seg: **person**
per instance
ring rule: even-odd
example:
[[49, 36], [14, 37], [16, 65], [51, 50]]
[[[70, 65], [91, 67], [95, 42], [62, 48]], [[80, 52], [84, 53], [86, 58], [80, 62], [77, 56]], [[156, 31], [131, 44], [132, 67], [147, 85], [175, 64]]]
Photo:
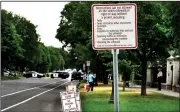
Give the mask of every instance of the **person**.
[[93, 74], [91, 73], [93, 72], [89, 72], [89, 74], [87, 78], [87, 82], [88, 82], [90, 87], [89, 88], [87, 91], [87, 92], [91, 89], [92, 92], [93, 90], [94, 82], [94, 78], [95, 78]]
[[159, 67], [158, 71], [159, 71], [157, 75], [158, 85], [158, 89], [160, 92], [161, 88], [161, 82], [163, 74], [161, 69]]

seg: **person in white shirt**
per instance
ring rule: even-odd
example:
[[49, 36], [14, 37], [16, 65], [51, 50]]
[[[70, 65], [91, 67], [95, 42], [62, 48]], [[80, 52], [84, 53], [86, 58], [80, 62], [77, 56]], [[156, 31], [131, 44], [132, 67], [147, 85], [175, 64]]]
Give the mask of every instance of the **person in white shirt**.
[[161, 69], [159, 67], [158, 71], [159, 71], [157, 75], [158, 85], [158, 89], [160, 92], [161, 88], [161, 82], [163, 74]]

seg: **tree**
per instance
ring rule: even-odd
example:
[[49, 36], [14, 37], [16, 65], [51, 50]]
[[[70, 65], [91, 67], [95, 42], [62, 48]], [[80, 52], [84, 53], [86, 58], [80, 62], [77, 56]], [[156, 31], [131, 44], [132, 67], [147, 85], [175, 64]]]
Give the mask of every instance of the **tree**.
[[[91, 5], [96, 2], [70, 2], [70, 3], [66, 5], [61, 13], [61, 18], [62, 18], [60, 22], [56, 37], [58, 39], [65, 44], [65, 46], [69, 45], [73, 48], [70, 50], [75, 51], [79, 51], [81, 50], [76, 50], [80, 48], [79, 46], [83, 46], [81, 49], [85, 50], [85, 48], [87, 52], [85, 54], [84, 51], [75, 53], [76, 54], [82, 54], [78, 60], [79, 61], [88, 61], [84, 59], [87, 59], [92, 61], [94, 66], [89, 67], [93, 70], [91, 71], [95, 71], [96, 73], [97, 78], [101, 78], [99, 76], [99, 74], [103, 74], [103, 73], [105, 66], [103, 66], [102, 61], [101, 63], [100, 57], [97, 52], [98, 51], [93, 50], [91, 46], [92, 46], [91, 41]], [[96, 84], [97, 86], [97, 82], [96, 80]], [[72, 49], [75, 48], [75, 50]], [[101, 66], [102, 68], [102, 69], [100, 68]]]
[[[180, 2], [178, 1], [172, 1], [174, 2], [169, 2], [167, 3], [167, 7], [169, 11], [169, 16], [171, 17], [170, 20], [170, 27], [172, 28], [173, 36], [173, 40], [172, 45], [173, 49], [178, 49], [176, 50], [180, 56], [180, 28], [179, 30], [180, 22]], [[179, 52], [178, 50], [179, 48]]]
[[37, 71], [44, 73], [49, 72], [51, 65], [52, 65], [49, 51], [47, 47], [46, 46], [45, 47], [43, 43], [39, 43], [38, 51], [39, 49], [38, 53], [39, 51], [39, 57], [38, 61], [39, 60], [37, 65], [37, 69], [36, 67]]
[[[21, 37], [23, 41], [22, 47], [25, 49], [25, 52], [23, 53], [24, 57], [25, 58], [21, 59], [20, 60], [21, 63], [20, 63], [22, 67], [26, 67], [30, 69], [35, 69], [37, 65], [36, 61], [37, 63], [36, 54], [38, 53], [38, 49], [36, 48], [38, 48], [39, 40], [39, 36], [36, 31], [36, 26], [25, 18], [24, 17], [20, 17], [16, 15], [14, 18], [14, 23], [16, 23], [16, 27], [17, 31], [18, 34], [22, 36]], [[20, 22], [17, 22], [18, 21]]]
[[142, 72], [141, 70], [142, 78], [141, 91], [141, 95], [146, 95], [146, 86], [147, 68], [147, 62], [152, 59], [165, 53], [167, 54], [167, 52], [164, 48], [168, 47], [171, 41], [169, 41], [168, 36], [169, 29], [166, 27], [168, 22], [167, 11], [165, 6], [160, 2], [136, 2], [137, 6], [137, 10], [138, 18], [137, 17], [138, 23], [138, 49], [134, 50], [137, 54], [138, 57], [141, 62], [141, 66]]
[[132, 72], [132, 70], [131, 61], [127, 61], [123, 59], [124, 60], [119, 60], [119, 66], [118, 64], [119, 68], [119, 72], [122, 76], [123, 84], [123, 91], [125, 91], [126, 81], [129, 81], [130, 80], [130, 76]]
[[22, 40], [20, 35], [17, 33], [15, 25], [12, 23], [13, 15], [12, 13], [8, 13], [7, 11], [3, 10], [1, 10], [2, 18], [2, 24], [1, 29], [2, 27], [2, 41], [1, 39], [2, 45], [2, 51], [1, 49], [2, 57], [2, 70], [1, 74], [3, 75], [4, 71], [4, 68], [8, 68], [10, 69], [12, 65], [14, 65], [16, 61], [15, 59], [19, 58], [23, 58], [23, 54], [24, 50], [22, 47], [22, 44], [23, 40]]
[[52, 63], [50, 69], [50, 71], [57, 70], [61, 68], [63, 68], [65, 62], [64, 61], [63, 57], [62, 57], [58, 48], [55, 48], [51, 46], [49, 47], [47, 47], [49, 51], [50, 55], [51, 63]]
[[[20, 43], [19, 44], [22, 49], [24, 49], [22, 53], [21, 52], [22, 57], [21, 55], [19, 58], [18, 53], [15, 53], [16, 56], [11, 59], [14, 59], [9, 62], [11, 63], [4, 62], [7, 64], [12, 67], [12, 65], [9, 64], [12, 63], [13, 63], [13, 67], [14, 66], [16, 66], [16, 70], [19, 69], [17, 70], [23, 71], [24, 67], [31, 68], [29, 69], [34, 69], [36, 68], [36, 64], [37, 60], [35, 59], [37, 52], [39, 37], [39, 36], [36, 32], [36, 26], [29, 21], [25, 18], [7, 11], [5, 10], [1, 10], [2, 14], [2, 22], [3, 20], [2, 28], [3, 26], [4, 30], [2, 30], [3, 37], [4, 35], [8, 40], [7, 35], [8, 35], [6, 31], [11, 30], [7, 28], [11, 28], [13, 30], [15, 36], [17, 33], [18, 37], [16, 38], [17, 42], [16, 44]], [[4, 57], [12, 56], [9, 54], [4, 54], [5, 55]], [[12, 45], [8, 45], [9, 48]], [[18, 47], [16, 47], [16, 48], [20, 48]], [[14, 46], [15, 48], [15, 44]]]

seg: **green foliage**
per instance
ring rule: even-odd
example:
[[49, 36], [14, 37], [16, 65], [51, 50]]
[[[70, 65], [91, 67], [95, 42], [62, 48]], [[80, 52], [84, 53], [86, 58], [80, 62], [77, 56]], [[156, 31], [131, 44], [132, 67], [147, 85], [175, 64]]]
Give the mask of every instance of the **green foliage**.
[[12, 13], [5, 10], [1, 10], [2, 20], [2, 27], [1, 25], [2, 31], [2, 59], [2, 73], [1, 73], [3, 76], [3, 69], [6, 68], [12, 70], [10, 69], [21, 71], [21, 72], [25, 70], [25, 66], [27, 70], [35, 70], [43, 73], [51, 71], [57, 69], [63, 68], [65, 62], [62, 55], [60, 54], [60, 50], [56, 48], [52, 47], [47, 47], [43, 44], [39, 42], [39, 36], [36, 31], [36, 26], [28, 20], [25, 18]]
[[50, 54], [51, 64], [50, 71], [57, 70], [60, 68], [64, 68], [63, 67], [65, 63], [63, 57], [62, 57], [58, 48], [50, 47], [48, 47], [49, 52]]
[[16, 28], [12, 22], [11, 24], [13, 14], [11, 13], [6, 12], [8, 11], [3, 10], [1, 11], [2, 17], [2, 23], [1, 28], [2, 34], [1, 41], [2, 47], [1, 51], [2, 55], [2, 68], [7, 68], [11, 65], [16, 62], [15, 58], [21, 58], [25, 57], [23, 55], [24, 49], [22, 48], [22, 44], [23, 40], [21, 39], [21, 35], [18, 34]]
[[180, 55], [180, 29], [179, 31], [180, 23], [180, 2], [178, 1], [172, 1], [174, 2], [169, 2], [167, 3], [167, 7], [169, 11], [170, 22], [170, 26], [172, 31], [172, 36], [171, 34], [172, 38], [172, 42], [171, 46], [172, 45], [171, 49], [175, 50], [177, 52], [175, 53]]
[[118, 60], [119, 64], [118, 65], [120, 74], [123, 76], [123, 80], [125, 81], [129, 81], [130, 80], [130, 76], [132, 72], [133, 69], [131, 65], [131, 61], [127, 61], [123, 59], [124, 60]]

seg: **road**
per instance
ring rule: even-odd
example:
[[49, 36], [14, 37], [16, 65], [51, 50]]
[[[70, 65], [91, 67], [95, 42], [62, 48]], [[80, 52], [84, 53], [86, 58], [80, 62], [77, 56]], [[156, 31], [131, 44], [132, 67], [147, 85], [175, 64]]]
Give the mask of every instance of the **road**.
[[60, 112], [62, 107], [61, 106], [60, 92], [63, 91], [65, 91], [65, 88], [67, 85], [72, 83], [77, 85], [78, 83], [78, 81], [73, 81], [71, 82], [67, 79], [59, 79], [61, 78], [55, 79], [50, 79], [40, 78], [42, 79], [34, 78], [21, 78], [23, 79], [15, 80], [1, 81], [1, 111], [4, 112]]

